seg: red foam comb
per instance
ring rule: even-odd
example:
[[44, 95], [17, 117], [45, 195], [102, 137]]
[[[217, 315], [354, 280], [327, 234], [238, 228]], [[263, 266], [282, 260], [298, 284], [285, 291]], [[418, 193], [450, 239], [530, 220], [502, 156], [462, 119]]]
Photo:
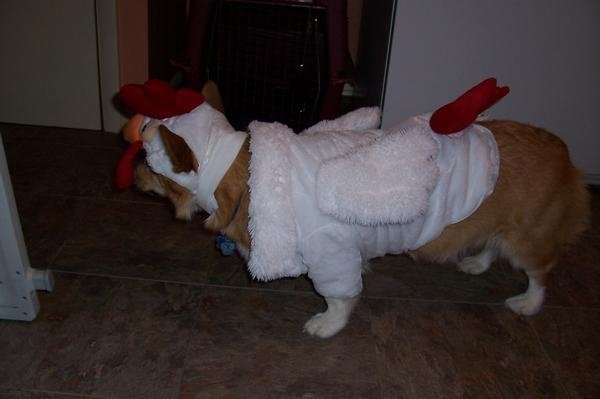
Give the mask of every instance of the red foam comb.
[[445, 105], [434, 112], [430, 119], [430, 126], [433, 131], [440, 134], [449, 134], [458, 132], [464, 129], [474, 122], [481, 113], [496, 103], [510, 91], [509, 86], [499, 87], [495, 78], [488, 78], [467, 91], [454, 101]]
[[156, 79], [151, 79], [142, 85], [136, 84], [132, 84], [124, 85], [120, 91], [120, 97], [125, 106], [131, 111], [153, 118], [162, 119], [187, 113], [189, 112], [204, 102], [204, 96], [197, 92], [187, 88], [173, 89], [167, 82]]

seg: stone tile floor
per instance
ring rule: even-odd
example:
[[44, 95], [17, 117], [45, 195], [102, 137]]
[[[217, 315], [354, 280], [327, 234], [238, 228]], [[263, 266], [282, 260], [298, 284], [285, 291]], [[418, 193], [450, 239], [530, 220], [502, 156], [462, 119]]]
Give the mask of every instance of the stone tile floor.
[[348, 327], [332, 339], [321, 340], [302, 334], [303, 322], [325, 306], [305, 277], [264, 283], [251, 281], [239, 257], [222, 257], [214, 247], [214, 236], [202, 230], [200, 216], [192, 224], [175, 221], [167, 202], [133, 191], [117, 192], [112, 189], [112, 170], [124, 147], [118, 136], [107, 133], [0, 124], [31, 265], [54, 270], [57, 288], [51, 293], [38, 292], [42, 310], [34, 322], [0, 321], [0, 398], [455, 398], [600, 398], [600, 191], [594, 187], [593, 227], [566, 256], [551, 278], [546, 306], [539, 315], [528, 318], [517, 317], [502, 306], [503, 300], [526, 289], [526, 278], [500, 261], [486, 275], [469, 276], [456, 271], [453, 265], [418, 264], [403, 256], [390, 256], [372, 261], [373, 271], [365, 276], [365, 294]]

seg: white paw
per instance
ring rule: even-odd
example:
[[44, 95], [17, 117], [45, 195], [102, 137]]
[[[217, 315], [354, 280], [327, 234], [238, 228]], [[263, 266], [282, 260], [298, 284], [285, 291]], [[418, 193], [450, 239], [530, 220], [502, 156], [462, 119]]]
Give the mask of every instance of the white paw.
[[468, 274], [478, 275], [484, 272], [488, 269], [490, 265], [482, 262], [476, 257], [466, 257], [459, 262], [457, 266], [458, 270]]
[[348, 317], [340, 317], [340, 315], [332, 312], [326, 312], [322, 313], [318, 313], [306, 322], [303, 330], [311, 335], [320, 337], [321, 338], [328, 338], [336, 334], [345, 327], [348, 321]]
[[506, 306], [510, 308], [514, 312], [518, 314], [526, 316], [530, 316], [538, 313], [542, 306], [544, 297], [534, 293], [534, 294], [526, 292], [526, 293], [509, 298], [505, 302]]

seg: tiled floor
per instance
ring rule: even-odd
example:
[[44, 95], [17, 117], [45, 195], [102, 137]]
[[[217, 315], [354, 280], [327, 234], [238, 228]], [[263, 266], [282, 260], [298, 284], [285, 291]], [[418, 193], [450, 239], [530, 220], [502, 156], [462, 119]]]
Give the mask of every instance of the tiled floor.
[[501, 301], [525, 289], [525, 277], [500, 263], [483, 276], [470, 276], [457, 272], [452, 265], [416, 264], [401, 255], [374, 260], [373, 271], [365, 277], [365, 294], [348, 327], [332, 339], [320, 340], [301, 333], [304, 321], [325, 306], [305, 278], [287, 279], [264, 284], [251, 281], [238, 257], [222, 257], [214, 247], [214, 237], [202, 230], [199, 217], [192, 224], [174, 221], [168, 203], [133, 191], [113, 192], [111, 184], [112, 170], [123, 148], [118, 136], [76, 130], [0, 125], [32, 266], [54, 270], [57, 283], [53, 293], [39, 292], [41, 311], [35, 322], [0, 321], [0, 398], [382, 398], [600, 398], [600, 192], [595, 191], [593, 228], [565, 258], [551, 278], [546, 307], [537, 317], [519, 318], [504, 308]]

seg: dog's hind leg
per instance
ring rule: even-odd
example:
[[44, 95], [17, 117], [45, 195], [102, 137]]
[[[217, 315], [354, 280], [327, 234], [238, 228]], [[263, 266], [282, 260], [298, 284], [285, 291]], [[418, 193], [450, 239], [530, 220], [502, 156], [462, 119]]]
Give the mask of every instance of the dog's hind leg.
[[327, 304], [327, 309], [324, 313], [319, 313], [312, 317], [304, 326], [304, 331], [310, 334], [323, 338], [327, 338], [334, 335], [344, 328], [348, 321], [354, 307], [358, 301], [359, 296], [344, 298], [325, 297]]
[[525, 293], [508, 298], [505, 302], [506, 306], [510, 308], [514, 312], [521, 315], [530, 316], [538, 313], [542, 306], [545, 298], [545, 272], [543, 276], [541, 276], [536, 273], [527, 272], [528, 278], [528, 287]]
[[558, 252], [555, 248], [549, 247], [543, 248], [541, 244], [537, 248], [525, 246], [526, 247], [514, 248], [516, 251], [506, 255], [514, 268], [524, 270], [528, 278], [528, 287], [526, 291], [519, 295], [509, 298], [505, 302], [506, 306], [516, 313], [527, 316], [535, 314], [541, 309], [545, 298], [545, 291], [546, 279], [549, 272], [556, 264], [558, 259]]
[[490, 245], [486, 245], [481, 252], [473, 256], [469, 256], [462, 259], [457, 265], [457, 269], [463, 272], [470, 274], [477, 275], [487, 271], [496, 258], [498, 252], [496, 248]]

